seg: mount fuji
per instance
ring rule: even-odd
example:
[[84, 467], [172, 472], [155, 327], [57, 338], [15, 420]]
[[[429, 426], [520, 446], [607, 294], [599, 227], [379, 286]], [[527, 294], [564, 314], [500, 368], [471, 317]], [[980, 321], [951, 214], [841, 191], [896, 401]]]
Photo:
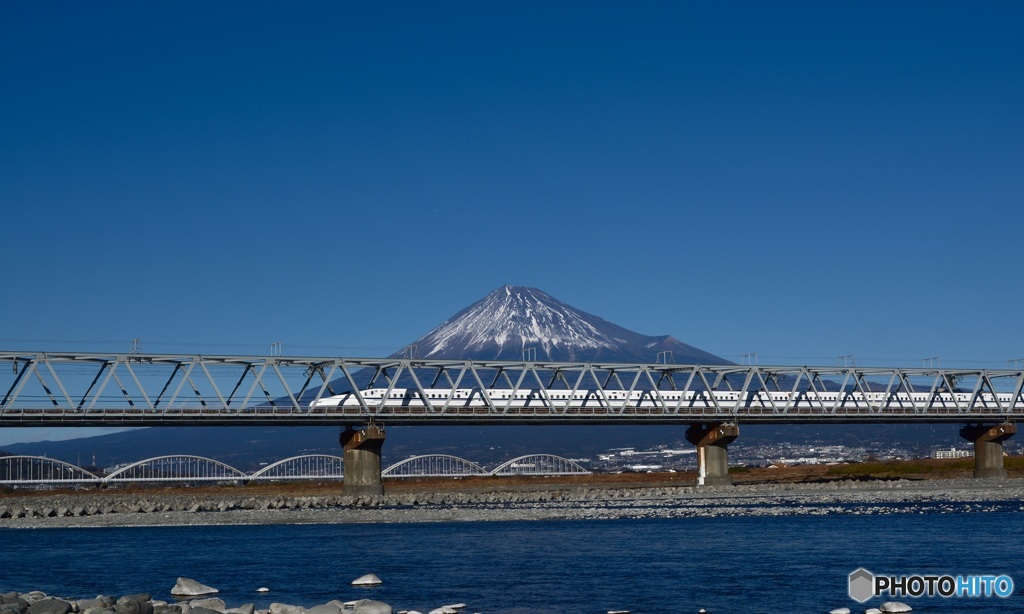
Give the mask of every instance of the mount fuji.
[[668, 335], [650, 336], [637, 333], [575, 308], [536, 288], [506, 285], [493, 291], [482, 299], [460, 311], [439, 326], [390, 357], [426, 358], [468, 360], [534, 360], [541, 361], [654, 363], [659, 361], [683, 364], [732, 364], [725, 359], [682, 342]]

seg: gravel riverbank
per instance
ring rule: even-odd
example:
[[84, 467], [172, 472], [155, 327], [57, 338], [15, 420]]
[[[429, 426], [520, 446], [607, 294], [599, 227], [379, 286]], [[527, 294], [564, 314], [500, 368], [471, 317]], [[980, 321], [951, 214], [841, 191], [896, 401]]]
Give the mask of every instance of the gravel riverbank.
[[291, 496], [286, 492], [247, 494], [244, 488], [234, 492], [188, 494], [187, 489], [159, 490], [127, 493], [90, 491], [56, 494], [14, 494], [0, 498], [0, 528], [30, 528], [242, 524], [307, 524], [469, 521], [500, 521], [674, 517], [754, 516], [1024, 511], [1024, 480], [990, 481], [967, 479], [939, 480], [847, 481], [812, 484], [761, 484], [719, 488], [683, 486], [625, 488], [576, 486], [538, 490], [489, 490], [398, 493], [372, 497], [351, 497], [327, 494]]

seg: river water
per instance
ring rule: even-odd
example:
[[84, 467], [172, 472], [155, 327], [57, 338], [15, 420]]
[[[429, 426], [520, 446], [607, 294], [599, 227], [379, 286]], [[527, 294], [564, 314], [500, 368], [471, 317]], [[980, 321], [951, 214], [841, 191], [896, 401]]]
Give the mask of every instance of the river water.
[[[147, 592], [166, 600], [177, 576], [188, 576], [219, 589], [229, 607], [252, 601], [263, 608], [273, 601], [309, 606], [335, 599], [377, 598], [399, 609], [429, 610], [445, 604], [464, 602], [470, 612], [533, 613], [593, 613], [627, 609], [634, 613], [697, 612], [701, 607], [714, 614], [750, 612], [818, 613], [846, 605], [856, 612], [885, 601], [877, 598], [861, 606], [847, 597], [847, 575], [860, 566], [879, 574], [1004, 574], [1024, 583], [1024, 514], [1017, 512], [976, 513], [753, 517], [395, 524], [225, 526], [16, 530], [0, 529], [0, 591], [37, 589], [68, 597]], [[1010, 598], [899, 598], [919, 612], [1024, 612], [1023, 585]], [[348, 583], [369, 571], [381, 576], [383, 586], [359, 590]], [[272, 589], [268, 595], [254, 592], [261, 585]]]

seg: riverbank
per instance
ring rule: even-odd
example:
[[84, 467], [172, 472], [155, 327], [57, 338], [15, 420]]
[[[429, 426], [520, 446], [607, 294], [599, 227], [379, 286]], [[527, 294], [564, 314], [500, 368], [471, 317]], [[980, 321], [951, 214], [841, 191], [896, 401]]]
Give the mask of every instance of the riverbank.
[[1024, 480], [989, 481], [960, 478], [948, 480], [842, 480], [814, 483], [739, 484], [733, 487], [702, 487], [675, 485], [624, 485], [618, 482], [577, 484], [545, 480], [472, 482], [443, 481], [445, 488], [422, 483], [389, 489], [384, 496], [349, 497], [309, 485], [289, 490], [290, 485], [200, 489], [187, 488], [86, 491], [55, 493], [15, 492], [0, 498], [0, 528], [297, 524], [511, 521], [542, 520], [856, 514], [880, 514], [1024, 511]]

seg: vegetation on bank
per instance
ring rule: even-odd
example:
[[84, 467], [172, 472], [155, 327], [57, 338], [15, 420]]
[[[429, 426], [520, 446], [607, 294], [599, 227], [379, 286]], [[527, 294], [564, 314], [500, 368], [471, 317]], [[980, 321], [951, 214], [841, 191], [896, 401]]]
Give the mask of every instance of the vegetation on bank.
[[[938, 461], [928, 459], [891, 461], [878, 461], [832, 466], [827, 471], [827, 476], [840, 478], [849, 477], [915, 477], [942, 476], [961, 473], [966, 474], [973, 472], [974, 466], [974, 458]], [[1004, 466], [1009, 473], [1024, 472], [1024, 457], [1016, 456], [1004, 457]]]
[[918, 476], [932, 474], [937, 472], [964, 471], [973, 470], [973, 459], [962, 459], [949, 464], [939, 466], [921, 461], [890, 461], [868, 462], [830, 467], [827, 473], [829, 476], [842, 477], [864, 477], [884, 475], [888, 476], [903, 475]]

